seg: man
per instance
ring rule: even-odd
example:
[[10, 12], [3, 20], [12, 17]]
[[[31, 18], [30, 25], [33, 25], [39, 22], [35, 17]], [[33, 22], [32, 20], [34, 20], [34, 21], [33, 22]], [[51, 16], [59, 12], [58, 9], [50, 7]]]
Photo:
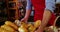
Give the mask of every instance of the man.
[[41, 20], [42, 21], [40, 27], [35, 31], [38, 32], [43, 32], [43, 31], [47, 24], [49, 25], [53, 25], [54, 19], [55, 21], [55, 16], [53, 10], [54, 12], [55, 6], [55, 0], [27, 0], [27, 4], [25, 17], [20, 21], [25, 21], [26, 23], [28, 19], [31, 12], [31, 3], [33, 5], [35, 10], [34, 13], [34, 21], [39, 20]]

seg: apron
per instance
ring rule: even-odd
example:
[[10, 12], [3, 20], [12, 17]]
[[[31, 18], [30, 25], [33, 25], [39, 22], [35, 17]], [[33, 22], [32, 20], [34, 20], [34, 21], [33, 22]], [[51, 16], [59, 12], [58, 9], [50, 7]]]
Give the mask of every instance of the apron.
[[[31, 0], [33, 7], [34, 5], [34, 11], [35, 9], [34, 14], [34, 21], [38, 20], [42, 20], [45, 7], [45, 0]], [[48, 25], [53, 25], [54, 21], [56, 17], [54, 14], [55, 13], [52, 13], [51, 18], [48, 23], [50, 24]]]

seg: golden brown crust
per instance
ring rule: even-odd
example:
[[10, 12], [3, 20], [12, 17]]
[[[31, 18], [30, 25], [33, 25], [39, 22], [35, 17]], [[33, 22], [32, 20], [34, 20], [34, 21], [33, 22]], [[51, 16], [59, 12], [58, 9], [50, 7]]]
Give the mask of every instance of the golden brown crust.
[[15, 32], [15, 30], [11, 27], [7, 25], [3, 25], [0, 27], [8, 31]]
[[9, 26], [10, 26], [16, 30], [18, 30], [18, 26], [13, 23], [9, 21], [6, 21], [5, 24]]

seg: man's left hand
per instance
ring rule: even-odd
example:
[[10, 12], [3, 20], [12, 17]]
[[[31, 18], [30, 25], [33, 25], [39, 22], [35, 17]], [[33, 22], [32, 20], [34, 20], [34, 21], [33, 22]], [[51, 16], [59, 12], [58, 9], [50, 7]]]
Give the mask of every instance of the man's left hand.
[[43, 32], [43, 31], [42, 27], [40, 27], [34, 32]]

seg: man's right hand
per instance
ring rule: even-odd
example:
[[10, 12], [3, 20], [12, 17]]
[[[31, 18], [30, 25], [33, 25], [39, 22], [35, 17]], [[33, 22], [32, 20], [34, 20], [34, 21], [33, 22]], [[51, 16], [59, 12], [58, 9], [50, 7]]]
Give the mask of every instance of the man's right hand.
[[28, 19], [27, 18], [23, 18], [22, 20], [21, 18], [21, 21], [27, 23]]

